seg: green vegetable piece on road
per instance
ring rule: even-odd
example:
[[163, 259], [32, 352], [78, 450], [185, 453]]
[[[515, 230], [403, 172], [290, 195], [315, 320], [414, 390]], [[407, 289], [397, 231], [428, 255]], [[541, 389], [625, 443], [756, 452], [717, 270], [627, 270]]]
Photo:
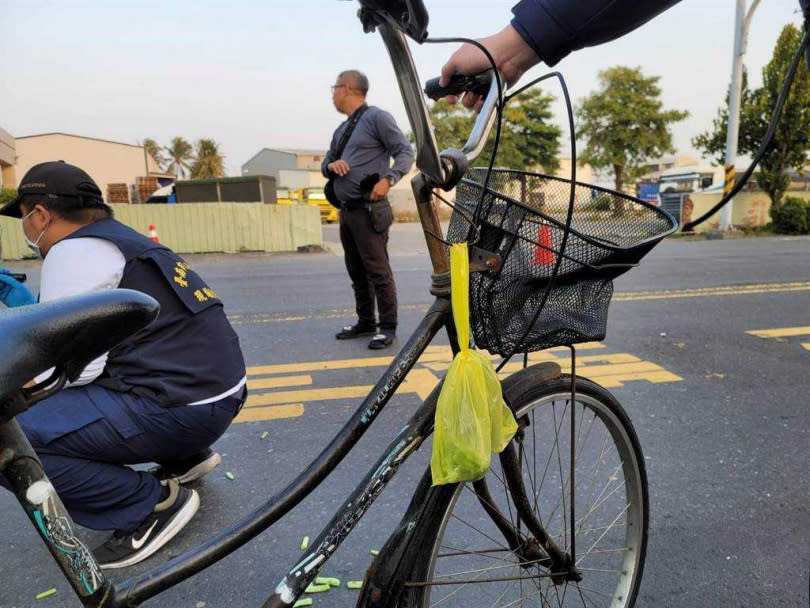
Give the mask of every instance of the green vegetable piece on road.
[[311, 584], [305, 589], [305, 593], [320, 593], [328, 591], [332, 588], [327, 584], [319, 585], [315, 584]]
[[374, 549], [373, 549], [371, 550], [370, 551], [371, 555], [375, 556], [379, 555], [379, 551]]
[[310, 537], [308, 536], [304, 536], [301, 542], [300, 548], [301, 550], [305, 550], [309, 547]]
[[226, 478], [232, 481], [236, 478], [232, 472], [226, 472], [225, 474]]
[[43, 599], [52, 595], [56, 593], [58, 591], [54, 588], [51, 588], [36, 595], [36, 600], [38, 600]]
[[347, 584], [347, 588], [352, 589], [361, 589], [363, 585], [363, 581], [348, 581]]
[[293, 608], [302, 608], [310, 606], [312, 606], [313, 602], [314, 601], [310, 598], [305, 598], [303, 599], [297, 600], [293, 606]]
[[269, 432], [267, 431], [265, 431], [261, 434], [260, 439], [262, 440], [266, 439], [269, 434]]
[[319, 585], [328, 585], [332, 587], [339, 587], [341, 583], [338, 578], [330, 577], [317, 577], [314, 582]]

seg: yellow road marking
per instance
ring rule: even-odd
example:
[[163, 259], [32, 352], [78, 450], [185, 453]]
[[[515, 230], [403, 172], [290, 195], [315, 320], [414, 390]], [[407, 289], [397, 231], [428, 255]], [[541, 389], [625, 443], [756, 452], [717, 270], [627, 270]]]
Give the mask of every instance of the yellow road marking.
[[[245, 405], [247, 409], [263, 406], [286, 404], [294, 402], [331, 401], [346, 399], [357, 399], [365, 397], [373, 389], [373, 385], [359, 385], [330, 388], [326, 388], [286, 391], [279, 391], [250, 395]], [[397, 394], [416, 393], [422, 400], [427, 397], [439, 381], [438, 377], [426, 369], [413, 369], [407, 376], [398, 390]]]
[[302, 375], [298, 376], [284, 376], [276, 378], [251, 379], [247, 383], [248, 389], [252, 391], [260, 389], [281, 388], [285, 387], [306, 386], [312, 384], [312, 376], [308, 375]]
[[796, 336], [810, 335], [810, 326], [806, 326], [802, 327], [796, 327], [780, 328], [760, 330], [754, 330], [746, 332], [748, 334], [763, 338], [795, 337]]
[[[395, 358], [390, 357], [374, 357], [343, 360], [331, 360], [312, 362], [285, 364], [249, 367], [247, 371], [249, 376], [269, 375], [291, 373], [326, 371], [348, 369], [363, 367], [387, 367]], [[425, 353], [420, 360], [445, 359], [450, 355]]]
[[803, 343], [801, 344], [804, 349], [810, 351], [810, 342], [806, 343]]
[[810, 291], [810, 282], [793, 282], [791, 283], [772, 283], [735, 286], [724, 286], [701, 288], [690, 288], [678, 290], [666, 290], [643, 292], [632, 292], [616, 293], [613, 299], [617, 301], [641, 301], [718, 296], [745, 295], [767, 293], [775, 293], [799, 291]]
[[[372, 385], [360, 385], [310, 388], [297, 390], [271, 390], [312, 385], [313, 380], [311, 375], [267, 376], [304, 370], [328, 372], [388, 365], [394, 357], [388, 356], [250, 367], [249, 387], [254, 390], [264, 389], [264, 392], [252, 393], [237, 421], [242, 422], [279, 419], [302, 416], [305, 402], [334, 401], [363, 399], [373, 389]], [[620, 387], [631, 381], [644, 381], [652, 383], [678, 382], [684, 379], [651, 361], [645, 361], [629, 353], [598, 352], [593, 354], [578, 355], [578, 373], [608, 388]], [[436, 345], [428, 348], [414, 369], [409, 372], [396, 394], [414, 394], [424, 401], [441, 379], [433, 372], [445, 372], [449, 365], [451, 354], [448, 346]], [[553, 361], [558, 363], [564, 373], [570, 372], [570, 360], [565, 347], [530, 354], [529, 362]], [[502, 378], [521, 369], [524, 363], [519, 357], [504, 367], [500, 374]], [[577, 348], [584, 351], [606, 348], [602, 343], [588, 343]]]
[[417, 394], [420, 399], [424, 400], [428, 397], [440, 379], [426, 369], [413, 369], [406, 377], [397, 393], [405, 393], [412, 392]]
[[373, 385], [360, 385], [354, 386], [288, 391], [270, 392], [257, 395], [250, 395], [245, 405], [245, 409], [260, 406], [286, 404], [300, 401], [307, 402], [329, 400], [354, 399], [365, 397], [372, 389]]
[[238, 423], [271, 420], [298, 417], [304, 414], [304, 405], [300, 403], [292, 404], [267, 407], [243, 408], [239, 415], [233, 420]]

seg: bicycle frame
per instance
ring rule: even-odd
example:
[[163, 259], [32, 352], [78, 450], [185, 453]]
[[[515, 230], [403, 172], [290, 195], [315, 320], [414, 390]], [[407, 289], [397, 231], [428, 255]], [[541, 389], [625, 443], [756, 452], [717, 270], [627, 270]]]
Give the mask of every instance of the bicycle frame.
[[[149, 572], [114, 586], [107, 580], [89, 550], [77, 539], [70, 519], [19, 424], [13, 419], [0, 426], [0, 468], [24, 510], [84, 606], [95, 608], [133, 607], [203, 570], [250, 541], [280, 519], [314, 490], [338, 465], [369, 428], [437, 333], [445, 327], [454, 353], [458, 351], [449, 298], [449, 260], [442, 241], [442, 230], [433, 201], [432, 189], [443, 182], [447, 169], [439, 155], [417, 75], [404, 35], [388, 22], [378, 26], [394, 66], [418, 146], [417, 165], [421, 172], [411, 181], [433, 268], [432, 293], [437, 297], [414, 333], [346, 424], [312, 463], [281, 491], [240, 521], [190, 551]], [[395, 438], [303, 556], [278, 585], [264, 608], [289, 608], [339, 546], [407, 458], [415, 452], [432, 431], [434, 414], [441, 382]], [[478, 154], [490, 129], [496, 104], [490, 99], [463, 151], [471, 158]], [[423, 503], [433, 488], [423, 480], [412, 500], [410, 514]], [[497, 512], [489, 514], [497, 521], [504, 519]], [[516, 538], [514, 530], [506, 530], [505, 535]]]

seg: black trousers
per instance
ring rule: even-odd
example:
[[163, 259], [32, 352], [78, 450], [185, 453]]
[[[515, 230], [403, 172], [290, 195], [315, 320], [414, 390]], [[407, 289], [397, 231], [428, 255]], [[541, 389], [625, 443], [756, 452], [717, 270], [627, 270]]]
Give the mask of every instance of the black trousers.
[[379, 311], [379, 325], [381, 329], [397, 329], [397, 303], [396, 288], [389, 260], [387, 247], [389, 234], [389, 228], [380, 234], [372, 228], [369, 210], [365, 207], [349, 208], [344, 207], [340, 213], [340, 235], [345, 257], [345, 261], [355, 295], [357, 315], [360, 323], [366, 325], [375, 325], [375, 295]]

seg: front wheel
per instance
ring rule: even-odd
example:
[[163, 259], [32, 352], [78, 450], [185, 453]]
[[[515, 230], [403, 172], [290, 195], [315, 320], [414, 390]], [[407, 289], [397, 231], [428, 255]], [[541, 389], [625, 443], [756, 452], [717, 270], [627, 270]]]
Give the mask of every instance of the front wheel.
[[[648, 493], [645, 466], [638, 438], [624, 409], [608, 391], [587, 379], [577, 379], [575, 408], [571, 407], [570, 376], [561, 376], [554, 380], [527, 388], [509, 400], [522, 429], [512, 442], [517, 459], [494, 458], [484, 482], [459, 484], [451, 501], [431, 518], [437, 530], [433, 542], [426, 543], [416, 559], [399, 604], [400, 608], [458, 607], [501, 608], [528, 606], [542, 607], [627, 608], [635, 604], [644, 565], [648, 524]], [[559, 571], [552, 572], [546, 553], [537, 549], [538, 542], [518, 513], [507, 483], [509, 462], [517, 463], [533, 516], [560, 550], [570, 557], [574, 537], [574, 566], [577, 576], [561, 576]], [[571, 516], [571, 443], [575, 446], [574, 520]], [[512, 546], [503, 532], [504, 520], [496, 527], [493, 506], [512, 526]], [[522, 549], [514, 551], [515, 537], [521, 540]], [[570, 427], [572, 409], [576, 425]]]

